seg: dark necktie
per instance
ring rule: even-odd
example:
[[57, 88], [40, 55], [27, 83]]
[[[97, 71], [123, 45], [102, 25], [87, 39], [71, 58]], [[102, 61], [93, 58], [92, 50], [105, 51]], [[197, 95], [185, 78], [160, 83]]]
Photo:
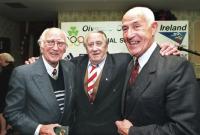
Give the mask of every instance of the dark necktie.
[[55, 68], [52, 73], [54, 79], [57, 79], [57, 70]]
[[132, 68], [131, 75], [130, 76], [129, 83], [130, 85], [133, 84], [138, 74], [139, 68], [139, 64], [137, 58], [134, 65]]

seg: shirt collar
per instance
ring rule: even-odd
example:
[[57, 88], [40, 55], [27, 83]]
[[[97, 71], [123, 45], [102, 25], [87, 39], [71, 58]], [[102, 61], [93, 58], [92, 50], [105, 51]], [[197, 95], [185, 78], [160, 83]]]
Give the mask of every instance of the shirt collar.
[[59, 72], [59, 67], [58, 69], [59, 65], [59, 62], [56, 67], [56, 68], [54, 68], [48, 63], [44, 57], [43, 55], [42, 58], [44, 62], [45, 67], [49, 75], [52, 76], [52, 73], [54, 69], [58, 70], [57, 71], [57, 76]]
[[158, 43], [154, 42], [153, 43], [143, 55], [138, 58], [138, 62], [140, 66], [139, 71], [142, 69], [149, 59], [153, 52], [157, 46], [157, 44]]
[[[100, 70], [101, 72], [103, 68], [107, 57], [107, 54], [103, 61], [98, 64], [97, 63], [98, 73], [100, 73]], [[90, 59], [88, 62], [88, 69], [90, 69], [92, 65]]]

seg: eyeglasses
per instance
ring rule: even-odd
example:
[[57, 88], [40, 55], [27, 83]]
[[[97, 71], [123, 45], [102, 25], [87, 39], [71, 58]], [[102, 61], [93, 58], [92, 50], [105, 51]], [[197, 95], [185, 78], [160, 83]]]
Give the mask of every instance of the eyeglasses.
[[66, 45], [66, 43], [61, 41], [47, 40], [44, 42], [46, 43], [48, 47], [54, 47], [55, 45], [56, 43], [59, 48], [60, 48]]

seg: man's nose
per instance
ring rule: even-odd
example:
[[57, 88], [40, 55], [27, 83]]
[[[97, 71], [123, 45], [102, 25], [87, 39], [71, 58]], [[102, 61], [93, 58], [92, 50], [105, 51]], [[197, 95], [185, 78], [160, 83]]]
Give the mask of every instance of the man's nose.
[[95, 43], [92, 47], [92, 50], [95, 51], [96, 51], [98, 47], [97, 46]]
[[56, 42], [55, 42], [53, 48], [55, 50], [56, 50], [60, 47], [58, 47], [58, 43]]
[[134, 37], [136, 32], [134, 29], [129, 29], [127, 33], [127, 37], [130, 38]]

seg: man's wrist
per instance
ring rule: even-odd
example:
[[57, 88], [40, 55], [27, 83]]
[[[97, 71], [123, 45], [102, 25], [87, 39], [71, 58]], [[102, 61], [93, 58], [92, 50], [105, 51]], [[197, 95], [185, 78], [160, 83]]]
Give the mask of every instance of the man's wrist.
[[40, 124], [39, 124], [36, 129], [34, 135], [39, 135], [40, 129], [42, 125]]

